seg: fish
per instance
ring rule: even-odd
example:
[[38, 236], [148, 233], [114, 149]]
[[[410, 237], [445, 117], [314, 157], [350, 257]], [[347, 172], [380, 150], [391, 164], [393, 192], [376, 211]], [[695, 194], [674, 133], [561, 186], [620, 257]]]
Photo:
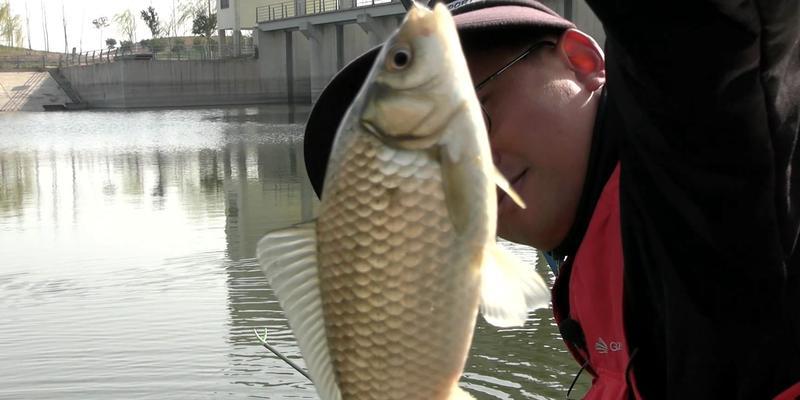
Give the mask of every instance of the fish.
[[523, 264], [496, 243], [497, 186], [524, 205], [492, 162], [486, 129], [452, 16], [444, 5], [438, 4], [432, 9], [415, 4], [381, 50], [366, 80], [338, 127], [328, 165], [317, 219], [266, 234], [257, 244], [258, 261], [283, 309], [321, 400], [472, 399], [458, 384], [466, 362], [479, 309], [485, 320], [498, 327], [523, 325], [530, 310], [549, 305], [549, 289], [533, 267]]

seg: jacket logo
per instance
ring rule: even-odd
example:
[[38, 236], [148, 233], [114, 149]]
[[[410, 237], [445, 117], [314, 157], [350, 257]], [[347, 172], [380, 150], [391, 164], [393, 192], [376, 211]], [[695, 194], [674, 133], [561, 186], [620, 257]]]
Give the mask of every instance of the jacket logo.
[[595, 343], [595, 350], [600, 354], [606, 354], [610, 351], [613, 352], [617, 352], [622, 350], [622, 343], [613, 341], [607, 344], [602, 337], [598, 337], [597, 341]]
[[478, 0], [460, 0], [456, 1], [453, 1], [447, 4], [447, 6], [448, 10], [452, 11], [463, 6], [465, 6], [477, 1]]

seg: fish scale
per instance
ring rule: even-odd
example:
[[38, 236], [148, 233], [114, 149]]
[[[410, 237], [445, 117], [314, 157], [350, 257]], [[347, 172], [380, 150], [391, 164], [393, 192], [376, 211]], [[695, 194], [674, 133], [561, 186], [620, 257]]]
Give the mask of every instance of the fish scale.
[[[466, 347], [470, 341], [478, 300], [478, 262], [472, 271], [464, 270], [470, 258], [478, 257], [479, 247], [458, 240], [451, 224], [445, 202], [438, 162], [431, 159], [432, 152], [381, 151], [387, 146], [372, 135], [357, 129], [337, 147], [339, 162], [332, 170], [326, 188], [332, 195], [323, 198], [317, 225], [322, 302], [331, 354], [343, 397], [350, 399], [388, 399], [386, 393], [377, 389], [392, 386], [391, 399], [444, 399], [449, 395], [449, 388], [459, 379]], [[358, 213], [347, 212], [350, 204], [358, 204]], [[412, 388], [402, 382], [417, 382]], [[376, 221], [393, 221], [390, 225]], [[355, 247], [346, 246], [352, 240]], [[386, 348], [403, 350], [390, 352]]]

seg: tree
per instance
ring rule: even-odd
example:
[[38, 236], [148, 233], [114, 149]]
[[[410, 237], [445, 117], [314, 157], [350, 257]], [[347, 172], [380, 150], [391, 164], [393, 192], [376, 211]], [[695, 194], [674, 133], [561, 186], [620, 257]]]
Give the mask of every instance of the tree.
[[153, 7], [149, 6], [146, 10], [141, 10], [141, 17], [145, 22], [151, 32], [153, 38], [157, 38], [160, 34], [160, 23], [158, 15]]
[[0, 27], [4, 27], [7, 22], [10, 18], [10, 4], [6, 1], [2, 2], [4, 3], [0, 3]]
[[26, 28], [28, 43], [28, 50], [32, 50], [31, 38], [30, 31], [30, 24], [29, 15], [28, 4], [26, 0], [25, 4], [26, 18]]
[[216, 14], [207, 14], [202, 8], [198, 8], [193, 21], [192, 34], [199, 35], [206, 39], [206, 52], [209, 52], [209, 46], [210, 38], [216, 27], [217, 21]]
[[106, 17], [100, 17], [93, 20], [92, 23], [93, 24], [95, 28], [100, 30], [101, 42], [102, 44], [103, 40], [103, 33], [102, 33], [104, 28], [109, 26], [108, 18]]
[[192, 22], [196, 12], [198, 10], [205, 7], [202, 0], [181, 0], [178, 6], [178, 13], [176, 19], [176, 24], [178, 28], [181, 28], [180, 31], [176, 31], [176, 35], [183, 35], [186, 31], [184, 28], [187, 22]]
[[164, 39], [158, 38], [151, 39], [144, 39], [140, 41], [140, 44], [145, 47], [149, 48], [151, 52], [156, 53], [162, 51], [165, 47]]
[[129, 9], [125, 11], [114, 15], [113, 20], [119, 27], [119, 31], [126, 37], [129, 42], [136, 42], [136, 19], [133, 14]]
[[0, 4], [0, 38], [3, 38], [6, 44], [10, 46], [22, 47], [23, 39], [21, 17], [17, 15], [12, 16], [10, 10], [10, 4], [6, 1]]
[[109, 38], [105, 40], [106, 46], [109, 50], [113, 50], [116, 47], [117, 43], [116, 39], [112, 38]]
[[44, 36], [45, 51], [49, 53], [49, 26], [47, 22], [47, 9], [45, 5], [45, 1], [43, 0], [41, 2], [42, 20], [43, 38]]
[[192, 32], [193, 34], [205, 37], [208, 41], [216, 28], [217, 22], [217, 18], [216, 14], [212, 14], [208, 15], [203, 9], [197, 9], [193, 23]]
[[125, 40], [120, 43], [120, 49], [122, 53], [123, 54], [127, 53], [131, 53], [133, 48], [133, 42], [128, 40]]
[[24, 46], [24, 37], [20, 20], [20, 18], [18, 15], [14, 17], [14, 22], [12, 23], [14, 27], [14, 33], [13, 46], [20, 48]]
[[179, 41], [175, 42], [171, 49], [172, 54], [173, 53], [177, 53], [179, 58], [180, 58], [182, 52], [183, 53], [184, 52], [186, 48], [184, 43], [183, 40], [177, 40]]

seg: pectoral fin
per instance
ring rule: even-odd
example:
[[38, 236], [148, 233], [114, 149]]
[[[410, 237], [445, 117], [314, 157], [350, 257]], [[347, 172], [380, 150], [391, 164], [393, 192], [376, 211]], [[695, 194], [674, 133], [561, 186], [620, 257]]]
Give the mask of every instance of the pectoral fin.
[[441, 163], [442, 181], [442, 187], [445, 194], [445, 202], [450, 220], [456, 232], [463, 233], [466, 229], [472, 216], [472, 212], [471, 203], [466, 199], [469, 199], [469, 192], [465, 185], [468, 180], [465, 176], [467, 169], [462, 165], [463, 161], [453, 162], [449, 157], [442, 157]]
[[514, 256], [496, 244], [489, 246], [485, 255], [481, 273], [481, 313], [489, 324], [501, 327], [520, 326], [526, 321], [528, 311], [549, 306], [550, 292], [546, 284], [532, 266], [525, 265]]
[[520, 208], [525, 209], [526, 205], [521, 197], [516, 193], [507, 180], [497, 168], [494, 168], [494, 178], [495, 184], [513, 200]]
[[270, 232], [260, 240], [257, 249], [257, 257], [262, 269], [278, 299], [291, 327], [318, 393], [322, 400], [341, 400], [341, 395], [334, 374], [326, 338], [317, 270], [316, 237], [315, 223], [311, 222], [286, 229]]

